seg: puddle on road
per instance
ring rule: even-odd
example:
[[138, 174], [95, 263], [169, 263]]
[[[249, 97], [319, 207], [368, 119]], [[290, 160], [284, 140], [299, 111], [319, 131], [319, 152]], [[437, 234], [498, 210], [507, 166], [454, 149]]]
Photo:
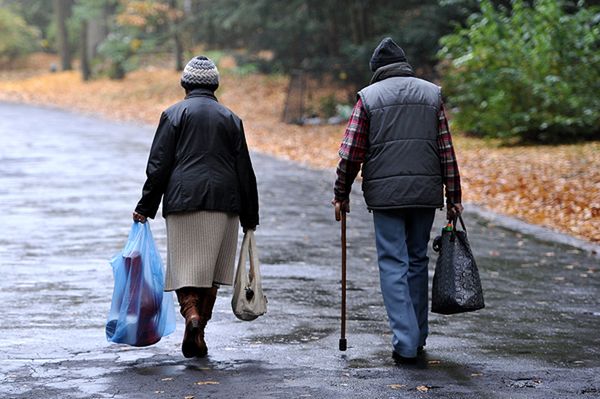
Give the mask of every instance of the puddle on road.
[[248, 342], [252, 344], [277, 344], [294, 345], [317, 341], [326, 337], [335, 332], [335, 329], [317, 329], [307, 324], [306, 325], [296, 326], [288, 333], [284, 334], [262, 335], [255, 335], [248, 339]]

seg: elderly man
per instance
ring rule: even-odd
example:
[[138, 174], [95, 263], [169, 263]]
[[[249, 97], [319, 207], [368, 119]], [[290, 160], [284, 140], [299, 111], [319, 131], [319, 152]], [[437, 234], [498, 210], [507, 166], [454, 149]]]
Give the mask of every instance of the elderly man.
[[334, 190], [334, 205], [349, 213], [349, 196], [352, 184], [362, 166], [362, 188], [367, 207], [373, 214], [381, 289], [392, 332], [393, 358], [397, 363], [412, 363], [422, 351], [428, 334], [428, 263], [427, 248], [436, 208], [443, 208], [443, 186], [446, 190], [447, 217], [452, 218], [462, 212], [459, 172], [444, 110], [440, 87], [416, 77], [402, 49], [390, 38], [384, 38], [375, 50], [369, 64], [374, 74], [369, 86], [360, 91], [339, 150], [340, 158]]

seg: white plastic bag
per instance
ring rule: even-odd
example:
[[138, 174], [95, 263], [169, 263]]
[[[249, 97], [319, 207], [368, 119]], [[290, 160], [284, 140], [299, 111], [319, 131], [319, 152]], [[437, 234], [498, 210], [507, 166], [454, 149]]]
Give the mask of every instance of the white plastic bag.
[[[234, 285], [234, 289], [232, 301], [232, 308], [234, 313], [239, 320], [250, 321], [266, 313], [267, 309], [267, 299], [262, 290], [261, 277], [256, 246], [255, 238], [253, 230], [248, 230], [245, 234], [242, 244]], [[249, 259], [250, 265], [249, 271], [246, 270], [246, 260]]]

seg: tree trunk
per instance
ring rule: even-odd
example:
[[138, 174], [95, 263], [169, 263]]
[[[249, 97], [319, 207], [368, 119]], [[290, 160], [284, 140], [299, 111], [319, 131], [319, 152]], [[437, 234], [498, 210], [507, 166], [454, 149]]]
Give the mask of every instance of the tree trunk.
[[88, 56], [88, 23], [85, 19], [81, 21], [81, 25], [80, 30], [81, 30], [80, 43], [80, 58], [82, 78], [84, 81], [88, 81], [90, 79], [91, 73]]
[[181, 40], [179, 36], [179, 33], [175, 32], [173, 37], [174, 41], [174, 49], [175, 63], [175, 67], [176, 71], [181, 71], [184, 69], [183, 60], [183, 47], [181, 43]]
[[99, 45], [108, 35], [108, 22], [107, 24], [108, 11], [106, 6], [102, 8], [101, 13], [97, 18], [93, 18], [89, 20], [87, 24], [88, 26], [87, 30], [88, 34], [87, 41], [87, 56], [90, 61], [97, 56], [97, 49]]
[[351, 7], [352, 12], [351, 19], [352, 42], [357, 45], [363, 44], [370, 36], [371, 26], [371, 19], [369, 11], [369, 1], [359, 0], [354, 2]]
[[[184, 69], [183, 61], [183, 48], [180, 36], [179, 27], [179, 17], [175, 16], [172, 22], [173, 38], [174, 47], [175, 67], [176, 71], [180, 71]], [[170, 0], [169, 4], [172, 10], [178, 10], [177, 0]]]
[[62, 70], [72, 70], [71, 59], [71, 53], [69, 43], [68, 33], [66, 23], [70, 15], [71, 1], [69, 0], [54, 0], [53, 2], [55, 15], [57, 26], [57, 41], [60, 57]]

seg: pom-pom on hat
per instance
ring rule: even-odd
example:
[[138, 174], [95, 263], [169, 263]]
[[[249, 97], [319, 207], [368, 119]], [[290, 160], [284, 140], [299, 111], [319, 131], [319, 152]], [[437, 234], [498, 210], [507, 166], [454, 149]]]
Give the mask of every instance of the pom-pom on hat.
[[394, 63], [401, 62], [407, 62], [406, 56], [402, 48], [395, 43], [390, 37], [385, 37], [379, 44], [374, 51], [370, 61], [370, 68], [373, 73], [380, 67]]
[[181, 78], [181, 86], [189, 90], [200, 87], [216, 90], [219, 84], [219, 73], [217, 68], [213, 61], [204, 56], [197, 56], [190, 60], [184, 68]]

